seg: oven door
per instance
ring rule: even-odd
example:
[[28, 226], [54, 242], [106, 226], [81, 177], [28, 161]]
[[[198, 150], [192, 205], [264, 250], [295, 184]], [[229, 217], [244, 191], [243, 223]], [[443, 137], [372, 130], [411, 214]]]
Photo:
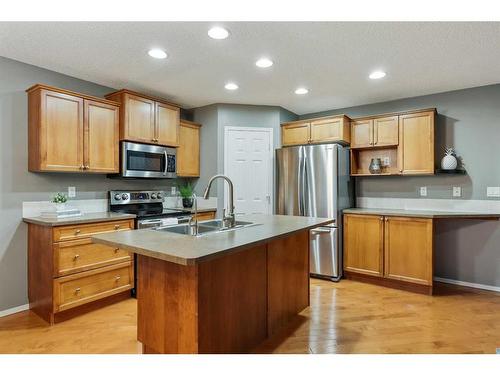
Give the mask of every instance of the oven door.
[[174, 148], [152, 145], [141, 144], [129, 142], [122, 142], [121, 153], [121, 177], [144, 178], [176, 178], [176, 149]]

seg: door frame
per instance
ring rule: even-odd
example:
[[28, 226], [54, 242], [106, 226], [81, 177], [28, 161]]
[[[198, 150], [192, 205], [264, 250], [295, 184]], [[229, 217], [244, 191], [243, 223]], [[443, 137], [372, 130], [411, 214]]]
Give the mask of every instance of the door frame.
[[[265, 127], [251, 127], [229, 126], [224, 126], [224, 162], [223, 171], [224, 175], [228, 169], [228, 142], [227, 142], [230, 131], [238, 130], [247, 131], [263, 131], [269, 133], [270, 147], [270, 156], [269, 163], [271, 164], [271, 168], [269, 168], [269, 176], [268, 176], [270, 183], [269, 191], [270, 201], [270, 214], [274, 214], [274, 192], [275, 188], [274, 171], [275, 162], [274, 147], [274, 129]], [[227, 187], [224, 187], [224, 195], [223, 197], [224, 207], [227, 207], [227, 196], [226, 191]]]

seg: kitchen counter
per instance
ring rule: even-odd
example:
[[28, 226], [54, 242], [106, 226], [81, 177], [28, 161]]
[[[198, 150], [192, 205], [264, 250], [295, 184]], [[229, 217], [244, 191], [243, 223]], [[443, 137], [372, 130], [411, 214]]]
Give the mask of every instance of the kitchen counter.
[[462, 212], [444, 211], [422, 210], [389, 209], [369, 208], [349, 208], [342, 211], [345, 214], [354, 214], [377, 215], [388, 216], [411, 217], [415, 217], [437, 219], [458, 219], [462, 218], [471, 219], [496, 219], [500, 218], [500, 213], [492, 213]]
[[274, 215], [249, 215], [243, 220], [260, 224], [227, 232], [211, 233], [197, 237], [162, 231], [147, 229], [124, 232], [109, 233], [93, 236], [92, 241], [120, 248], [128, 251], [182, 265], [191, 265], [229, 253], [248, 246], [254, 246], [271, 239], [330, 223], [333, 219]]
[[[198, 208], [197, 213], [212, 212], [218, 211], [217, 210], [217, 208], [213, 207], [207, 207], [203, 208]], [[169, 209], [177, 210], [186, 211], [190, 213], [194, 214], [195, 212], [194, 208], [175, 207], [169, 207]]]
[[85, 213], [80, 216], [60, 219], [46, 218], [41, 216], [35, 217], [27, 217], [23, 218], [23, 222], [34, 224], [46, 226], [59, 226], [80, 224], [111, 221], [130, 219], [134, 219], [137, 215], [129, 214], [125, 214], [109, 212], [99, 212], [97, 213]]

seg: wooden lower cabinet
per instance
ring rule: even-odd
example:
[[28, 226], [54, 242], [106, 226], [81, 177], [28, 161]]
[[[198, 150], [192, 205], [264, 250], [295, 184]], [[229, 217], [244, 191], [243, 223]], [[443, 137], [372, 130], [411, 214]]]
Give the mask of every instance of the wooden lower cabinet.
[[216, 215], [216, 211], [209, 211], [207, 212], [201, 212], [196, 215], [197, 220], [200, 221], [211, 220], [215, 219]]
[[433, 219], [423, 218], [368, 215], [354, 214], [344, 214], [344, 269], [347, 277], [364, 281], [371, 281], [382, 285], [412, 290], [431, 294], [433, 282]]
[[77, 307], [88, 307], [92, 304], [104, 303], [122, 295], [124, 299], [131, 296], [126, 292], [134, 287], [134, 276], [133, 257], [127, 252], [121, 249], [91, 242], [91, 235], [114, 231], [130, 230], [134, 228], [133, 220], [121, 220], [116, 221], [52, 227], [28, 223], [28, 293], [30, 309], [42, 318], [51, 324], [66, 318], [61, 313], [71, 311], [72, 316], [78, 313]]

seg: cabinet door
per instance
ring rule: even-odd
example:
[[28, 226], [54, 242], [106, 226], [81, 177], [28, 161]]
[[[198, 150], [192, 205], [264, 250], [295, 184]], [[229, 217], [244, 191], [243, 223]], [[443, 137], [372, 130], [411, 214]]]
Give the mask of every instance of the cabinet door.
[[393, 116], [389, 117], [379, 118], [374, 119], [373, 126], [373, 146], [383, 146], [398, 145], [399, 135], [398, 116]]
[[125, 94], [125, 126], [124, 139], [132, 141], [136, 141], [148, 143], [155, 143], [155, 102], [151, 100], [130, 94]]
[[433, 228], [432, 219], [409, 218], [399, 217], [385, 217], [385, 247], [384, 254], [385, 262], [384, 273], [385, 277], [392, 279], [427, 285], [432, 285], [433, 263]]
[[101, 173], [115, 173], [119, 172], [119, 107], [107, 104], [89, 100], [85, 100], [84, 105], [85, 110], [84, 121], [85, 136], [84, 139], [84, 150], [85, 168], [87, 171]]
[[40, 126], [40, 141], [39, 148], [41, 164], [41, 170], [48, 171], [83, 171], [83, 99], [75, 96], [44, 90], [42, 90], [40, 100], [41, 121]]
[[181, 122], [180, 126], [179, 145], [177, 149], [177, 176], [195, 177], [199, 176], [200, 172], [200, 126], [197, 124], [193, 124]]
[[349, 142], [349, 129], [347, 125], [348, 123], [343, 116], [342, 117], [334, 118], [312, 121], [310, 124], [310, 138], [311, 142], [321, 142], [340, 141]]
[[299, 123], [283, 125], [281, 128], [282, 134], [282, 146], [306, 144], [309, 143], [310, 137], [310, 125], [307, 121], [307, 123]]
[[400, 159], [401, 173], [406, 174], [434, 174], [434, 119], [435, 113], [430, 111], [399, 116], [400, 146], [399, 157]]
[[179, 143], [179, 132], [180, 108], [157, 102], [155, 104], [155, 111], [156, 119], [155, 117], [156, 133], [156, 143], [163, 145], [177, 147]]
[[351, 148], [362, 148], [371, 147], [373, 143], [373, 122], [372, 118], [367, 120], [363, 120], [355, 121], [351, 122]]
[[350, 215], [344, 215], [344, 269], [348, 271], [376, 276], [383, 276], [383, 241], [384, 232], [383, 230], [384, 224], [382, 216], [361, 215]]

